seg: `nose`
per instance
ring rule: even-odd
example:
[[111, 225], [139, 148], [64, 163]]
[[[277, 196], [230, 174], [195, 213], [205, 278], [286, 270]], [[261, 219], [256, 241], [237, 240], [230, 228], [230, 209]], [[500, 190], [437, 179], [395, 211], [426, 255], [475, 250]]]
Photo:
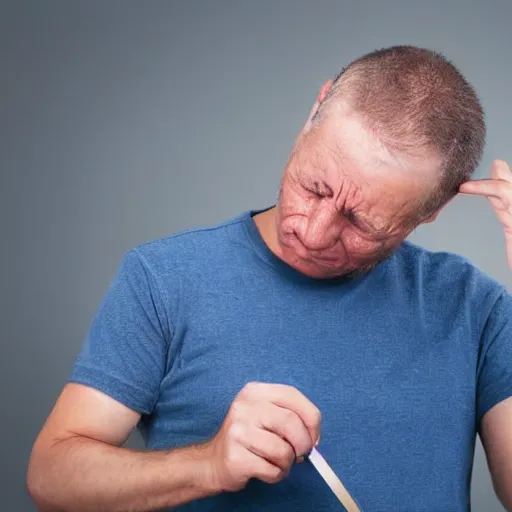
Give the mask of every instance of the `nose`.
[[341, 228], [340, 223], [341, 219], [339, 215], [333, 208], [318, 206], [315, 210], [310, 213], [301, 233], [297, 233], [298, 237], [307, 249], [317, 251], [328, 249], [335, 245], [339, 238]]

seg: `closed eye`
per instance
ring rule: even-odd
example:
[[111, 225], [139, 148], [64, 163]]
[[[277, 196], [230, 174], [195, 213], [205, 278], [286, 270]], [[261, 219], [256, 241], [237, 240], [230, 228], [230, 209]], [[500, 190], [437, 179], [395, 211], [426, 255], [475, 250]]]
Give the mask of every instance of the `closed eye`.
[[326, 196], [319, 191], [320, 190], [315, 190], [311, 188], [307, 187], [303, 187], [307, 192], [316, 196], [316, 197], [321, 198], [325, 197]]
[[365, 222], [352, 210], [347, 210], [342, 213], [348, 221], [356, 228], [362, 232], [367, 234], [371, 236], [377, 240], [385, 239], [388, 237], [380, 233], [366, 222]]
[[302, 185], [305, 190], [314, 195], [320, 198], [328, 197], [332, 197], [333, 195], [332, 189], [328, 185], [323, 182], [314, 181], [311, 183], [307, 183], [307, 185]]
[[346, 210], [342, 212], [342, 213], [345, 218], [356, 227], [360, 229], [362, 229], [361, 224], [358, 217], [356, 215], [353, 210]]

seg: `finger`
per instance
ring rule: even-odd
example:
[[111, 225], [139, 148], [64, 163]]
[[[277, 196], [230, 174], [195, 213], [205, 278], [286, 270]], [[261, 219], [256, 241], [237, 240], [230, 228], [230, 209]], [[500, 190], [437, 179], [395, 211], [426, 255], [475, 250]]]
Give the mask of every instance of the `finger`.
[[321, 418], [321, 414], [319, 410], [307, 397], [294, 387], [281, 384], [257, 383], [247, 388], [248, 395], [253, 397], [258, 400], [268, 401], [282, 408], [295, 412], [299, 417], [309, 432], [312, 443], [315, 445], [320, 436]]
[[249, 458], [248, 462], [249, 474], [253, 477], [258, 479], [266, 483], [272, 484], [278, 482], [287, 476], [287, 472], [282, 470], [280, 467], [273, 464], [266, 460], [266, 459], [252, 453], [248, 453]]
[[463, 183], [459, 188], [459, 192], [464, 194], [479, 195], [490, 197], [494, 197], [502, 199], [505, 197], [512, 197], [512, 183], [499, 179], [493, 179], [489, 180], [474, 180]]
[[500, 216], [500, 213], [511, 215], [512, 213], [512, 198], [503, 197], [499, 198], [493, 197], [487, 197], [490, 203], [498, 216], [499, 220], [503, 223], [505, 228], [510, 223]]
[[494, 160], [492, 166], [492, 178], [506, 181], [512, 184], [512, 172], [509, 166], [506, 161], [500, 160]]
[[269, 462], [278, 467], [286, 474], [295, 460], [295, 452], [292, 446], [280, 436], [272, 432], [254, 426], [247, 429], [245, 433], [244, 438], [241, 442], [247, 449], [256, 455], [265, 459]]
[[261, 427], [270, 431], [279, 436], [289, 443], [294, 451], [294, 456], [299, 457], [310, 452], [314, 443], [307, 428], [301, 419], [294, 411], [264, 401], [260, 410], [259, 422]]
[[506, 250], [509, 267], [512, 271], [512, 229], [511, 227], [510, 231], [505, 230], [505, 236]]

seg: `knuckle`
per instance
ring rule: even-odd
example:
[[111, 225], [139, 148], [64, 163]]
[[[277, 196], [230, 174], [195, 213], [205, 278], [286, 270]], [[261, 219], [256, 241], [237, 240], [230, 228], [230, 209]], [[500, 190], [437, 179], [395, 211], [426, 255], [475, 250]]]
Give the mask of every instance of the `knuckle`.
[[232, 404], [230, 410], [230, 415], [233, 421], [238, 421], [245, 417], [247, 413], [247, 406], [246, 402], [242, 399], [236, 399]]
[[[283, 466], [288, 470], [290, 469], [294, 462], [295, 462], [296, 458], [295, 450], [291, 447], [290, 446], [283, 455]], [[301, 454], [297, 454], [297, 456], [299, 455]]]
[[252, 381], [247, 383], [246, 383], [238, 395], [243, 398], [248, 398], [255, 395], [258, 391], [259, 383]]
[[321, 424], [322, 419], [322, 415], [320, 410], [316, 407], [315, 407], [312, 412], [313, 420], [315, 425], [317, 426]]
[[240, 441], [244, 438], [246, 430], [245, 426], [241, 423], [237, 422], [233, 422], [228, 426], [227, 431], [227, 438], [236, 441]]
[[305, 435], [297, 442], [295, 447], [297, 456], [303, 456], [311, 450], [313, 446], [313, 444], [309, 435], [310, 434], [306, 435]]
[[293, 423], [295, 422], [297, 418], [296, 414], [292, 411], [288, 409], [283, 409], [283, 421], [287, 423], [288, 424]]
[[271, 483], [276, 483], [283, 479], [286, 475], [285, 471], [275, 466], [271, 466], [269, 470], [268, 478]]
[[294, 455], [292, 447], [288, 444], [282, 441], [280, 442], [276, 442], [272, 450], [278, 460], [285, 464], [288, 464], [290, 460], [293, 460]]

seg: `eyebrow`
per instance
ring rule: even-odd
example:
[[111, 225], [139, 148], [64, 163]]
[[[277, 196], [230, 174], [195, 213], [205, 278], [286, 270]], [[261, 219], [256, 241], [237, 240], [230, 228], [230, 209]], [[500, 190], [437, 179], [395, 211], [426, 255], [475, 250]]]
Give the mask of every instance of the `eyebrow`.
[[[341, 212], [350, 219], [354, 225], [360, 229], [365, 230], [378, 237], [383, 235], [383, 231], [378, 229], [369, 221], [361, 217], [352, 209], [348, 209]], [[316, 191], [321, 192], [322, 190], [332, 197], [333, 193], [332, 189], [323, 179], [313, 179], [310, 177], [305, 175], [301, 177]]]
[[323, 191], [327, 193], [327, 195], [333, 196], [333, 191], [331, 188], [325, 181], [321, 180], [311, 180], [310, 178], [310, 182], [314, 189], [319, 192]]

